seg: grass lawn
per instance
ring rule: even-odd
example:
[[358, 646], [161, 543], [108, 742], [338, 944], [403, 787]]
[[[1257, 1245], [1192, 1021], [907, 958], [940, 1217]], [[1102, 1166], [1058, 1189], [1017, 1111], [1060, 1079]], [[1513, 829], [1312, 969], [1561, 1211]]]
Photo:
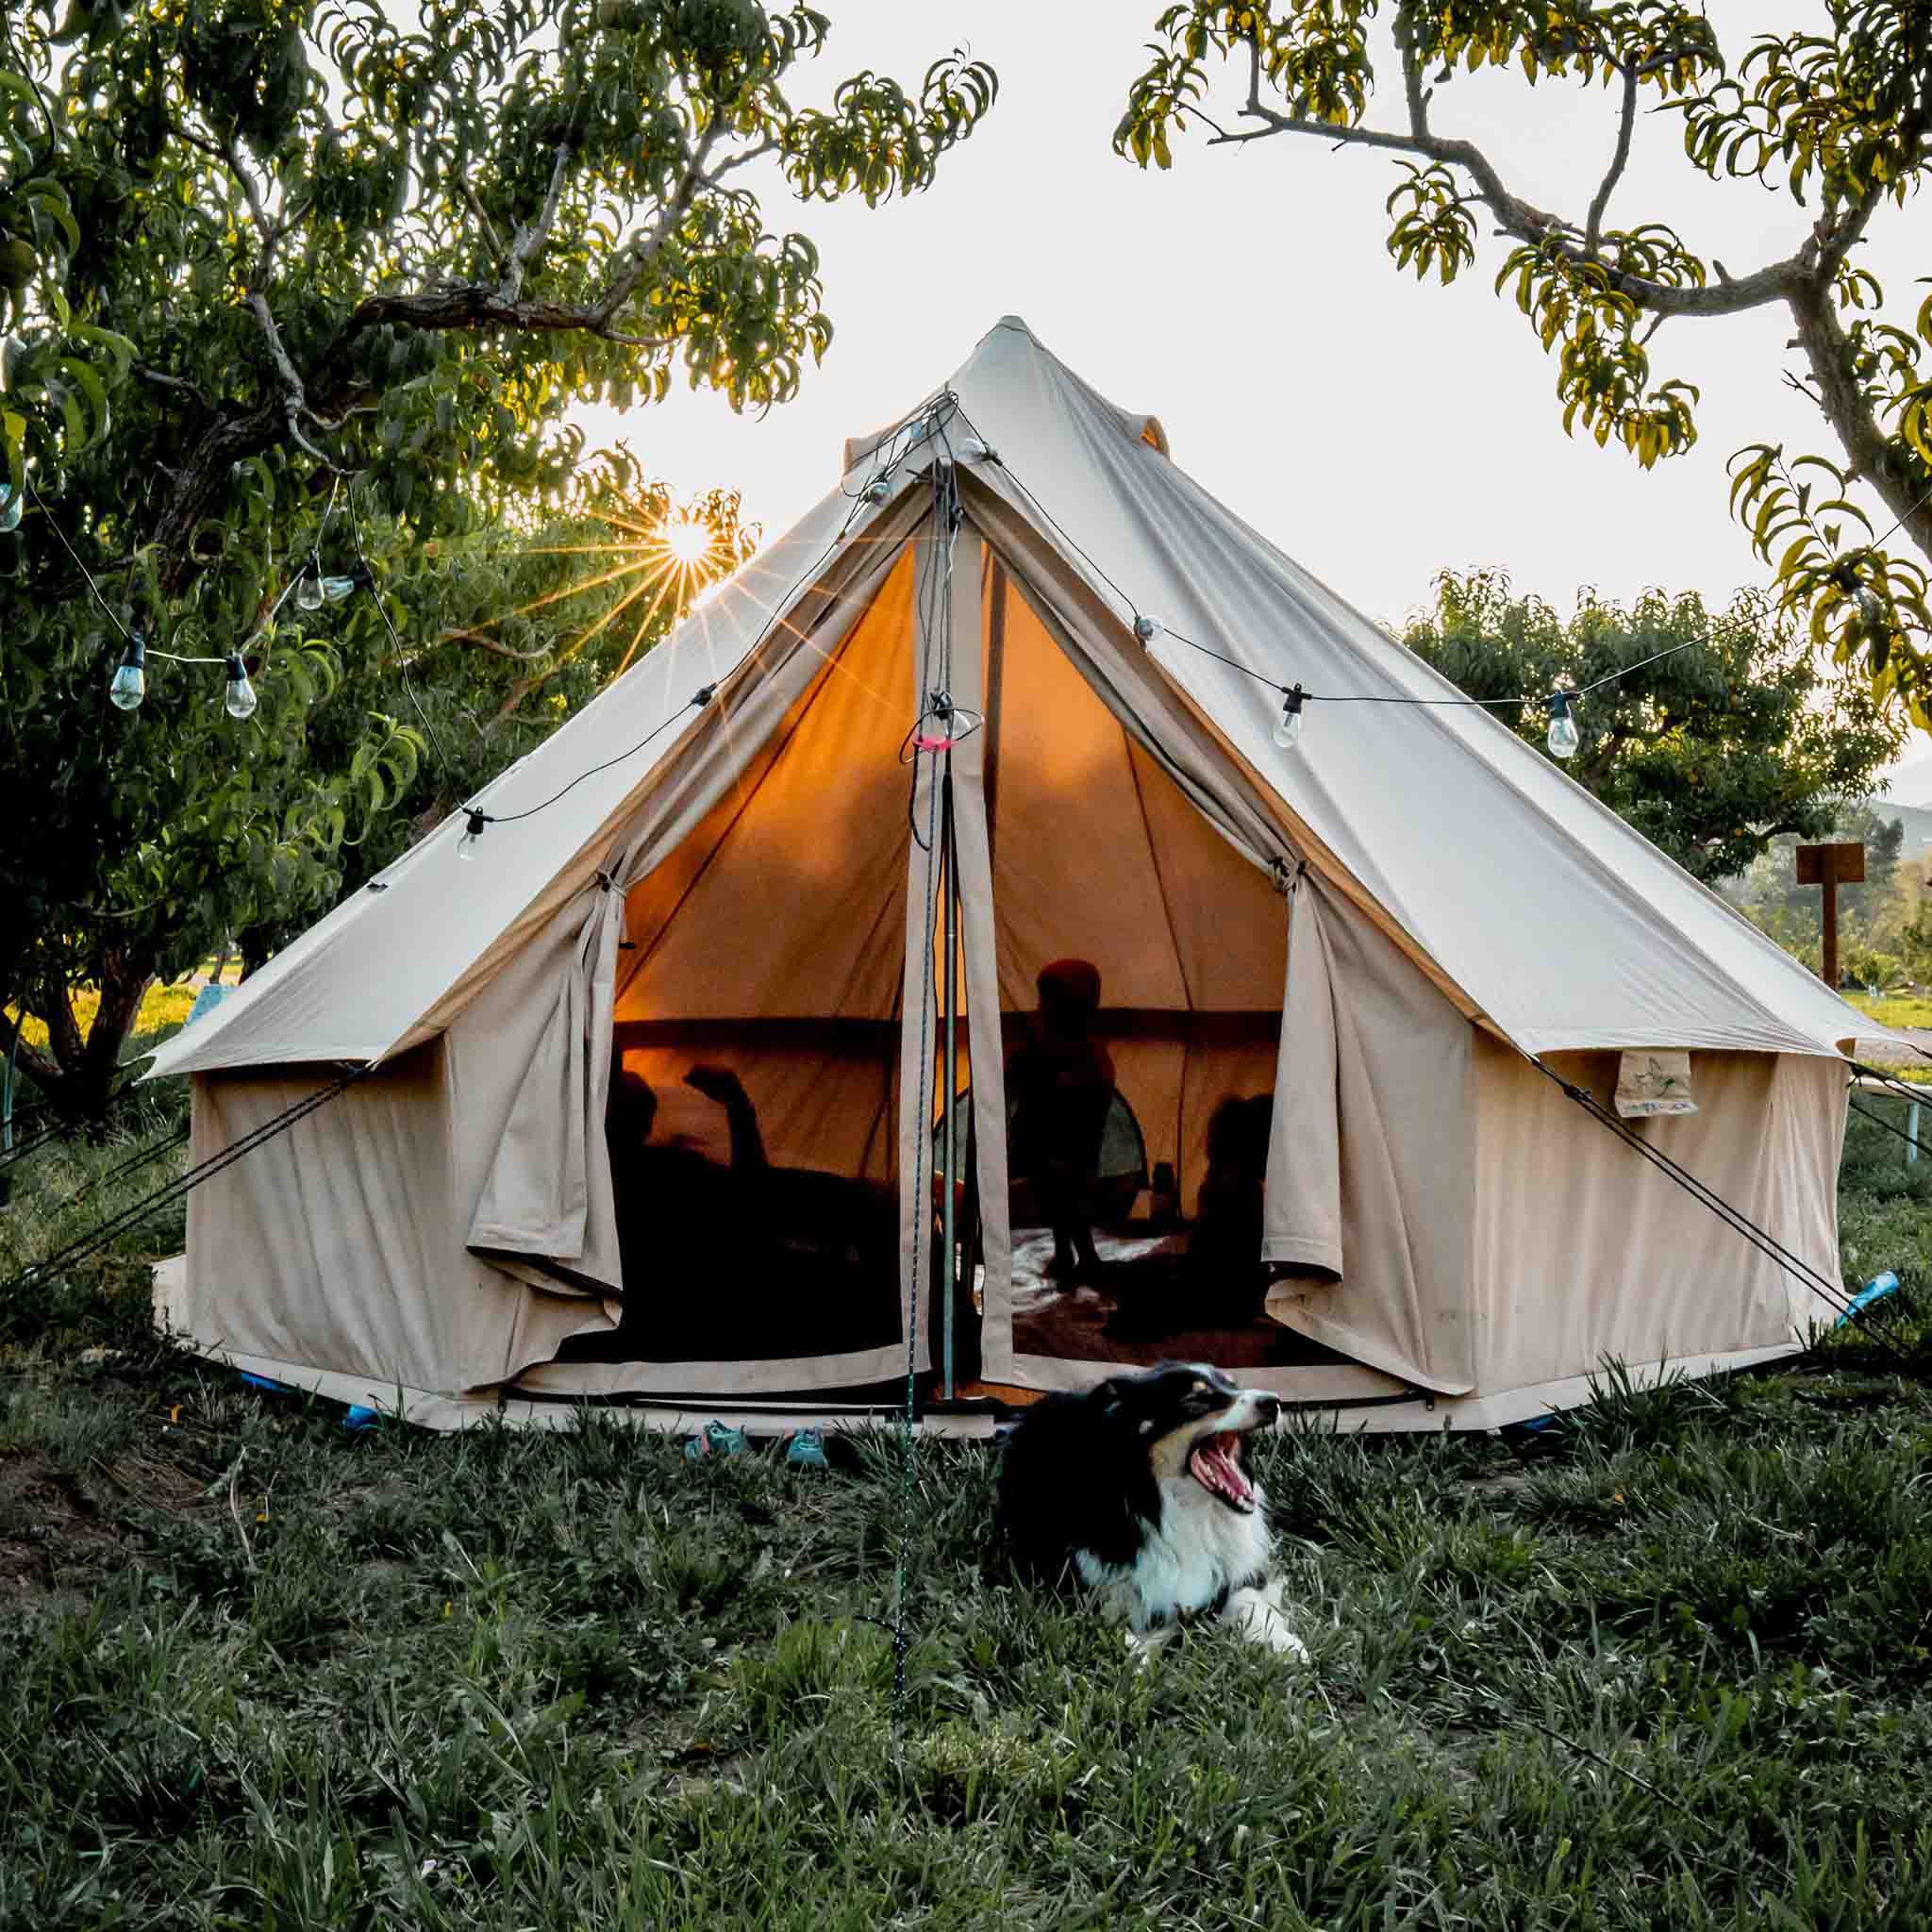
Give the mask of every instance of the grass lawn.
[[[1931, 1295], [1932, 1165], [1854, 1119], [1842, 1196], [1847, 1280], [1899, 1267], [1907, 1363], [1855, 1337], [1786, 1372], [1637, 1396], [1609, 1386], [1593, 1410], [1530, 1439], [1279, 1437], [1262, 1452], [1315, 1666], [1297, 1672], [1225, 1638], [1187, 1639], [1143, 1672], [1079, 1608], [1011, 1587], [985, 1558], [992, 1466], [984, 1448], [922, 1442], [909, 1494], [893, 1441], [866, 1441], [846, 1469], [794, 1473], [766, 1452], [694, 1465], [673, 1444], [603, 1424], [554, 1435], [348, 1433], [329, 1407], [265, 1395], [145, 1340], [142, 1254], [179, 1239], [177, 1222], [35, 1296], [0, 1304], [0, 1925], [331, 1928], [1072, 1926], [1923, 1926], [1932, 1922], [1932, 1346], [1918, 1336]], [[0, 1227], [0, 1279], [128, 1185], [58, 1206], [125, 1150], [40, 1156]], [[903, 1555], [912, 1638], [897, 1733], [889, 1619]]]
[[1908, 1028], [1932, 1028], [1932, 998], [1913, 995], [1881, 995], [1875, 998], [1861, 992], [1846, 992], [1843, 996], [1849, 1004], [1886, 1025]]

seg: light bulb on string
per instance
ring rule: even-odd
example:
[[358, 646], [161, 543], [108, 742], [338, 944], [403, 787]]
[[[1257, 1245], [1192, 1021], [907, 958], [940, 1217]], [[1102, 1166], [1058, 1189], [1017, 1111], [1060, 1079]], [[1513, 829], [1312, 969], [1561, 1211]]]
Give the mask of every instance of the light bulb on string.
[[1571, 709], [1574, 692], [1559, 691], [1549, 695], [1544, 701], [1550, 719], [1546, 739], [1549, 753], [1560, 759], [1567, 759], [1574, 756], [1580, 745], [1580, 732]]
[[1274, 744], [1284, 750], [1295, 748], [1301, 736], [1303, 708], [1306, 694], [1298, 683], [1291, 689], [1283, 689], [1283, 707], [1273, 731]]
[[23, 511], [23, 494], [9, 484], [0, 484], [0, 533], [11, 532], [19, 526]]
[[1886, 627], [1886, 608], [1883, 600], [1870, 584], [1860, 583], [1852, 595], [1861, 623], [1867, 632], [1876, 634]]
[[867, 484], [861, 493], [864, 501], [875, 505], [885, 503], [891, 492], [891, 484], [885, 476], [874, 478]]
[[1144, 645], [1149, 644], [1161, 634], [1164, 627], [1159, 619], [1147, 615], [1141, 614], [1135, 617], [1133, 627], [1135, 638]]
[[225, 698], [225, 708], [229, 715], [239, 721], [244, 721], [256, 712], [258, 703], [258, 695], [247, 675], [242, 656], [238, 653], [229, 653], [226, 659], [226, 687]]
[[145, 695], [144, 661], [145, 654], [144, 640], [138, 630], [130, 636], [110, 683], [108, 695], [112, 704], [123, 710], [130, 711], [139, 708]]
[[325, 600], [325, 586], [316, 561], [312, 557], [304, 565], [297, 583], [295, 600], [299, 608], [308, 612], [320, 611]]
[[358, 589], [365, 587], [371, 580], [366, 570], [358, 566], [349, 574], [324, 575], [319, 578], [320, 598], [329, 603], [341, 603], [350, 597]]
[[458, 859], [467, 861], [473, 859], [480, 845], [484, 832], [491, 820], [479, 810], [472, 809], [468, 812], [465, 829], [457, 845]]

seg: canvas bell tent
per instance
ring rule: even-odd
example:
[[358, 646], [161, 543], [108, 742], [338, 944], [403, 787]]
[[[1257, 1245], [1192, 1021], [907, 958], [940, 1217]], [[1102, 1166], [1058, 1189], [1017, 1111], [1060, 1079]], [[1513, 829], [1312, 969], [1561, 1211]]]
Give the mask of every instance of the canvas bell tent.
[[[1831, 1317], [1846, 1042], [1871, 1025], [1508, 729], [1329, 593], [1174, 465], [1158, 422], [1108, 404], [1009, 317], [902, 424], [849, 445], [839, 487], [555, 736], [161, 1051], [155, 1072], [192, 1076], [192, 1155], [213, 1156], [347, 1073], [342, 1091], [192, 1193], [187, 1255], [160, 1272], [162, 1310], [195, 1348], [267, 1374], [443, 1424], [493, 1409], [541, 1422], [583, 1398], [641, 1400], [683, 1415], [864, 1405], [915, 1360], [941, 1383], [1077, 1388], [1124, 1362], [1202, 1356], [1353, 1426], [1486, 1426], [1581, 1400], [1604, 1362], [1707, 1370], [1775, 1357]], [[1008, 1063], [1036, 1025], [1042, 967], [1087, 961], [1100, 989], [1089, 1030], [1114, 1090], [1093, 1211], [1105, 1274], [1057, 1281], [1024, 1176], [1009, 1174]], [[1213, 1206], [1253, 1198], [1252, 1249], [1218, 1274], [1200, 1237]], [[1642, 1156], [1656, 1152], [1783, 1245], [1787, 1266]], [[1310, 692], [1292, 748], [1276, 742], [1291, 686]], [[1250, 1171], [1229, 1179], [1230, 1122], [1246, 1120]], [[1619, 1113], [1648, 1078], [1674, 1112]]]

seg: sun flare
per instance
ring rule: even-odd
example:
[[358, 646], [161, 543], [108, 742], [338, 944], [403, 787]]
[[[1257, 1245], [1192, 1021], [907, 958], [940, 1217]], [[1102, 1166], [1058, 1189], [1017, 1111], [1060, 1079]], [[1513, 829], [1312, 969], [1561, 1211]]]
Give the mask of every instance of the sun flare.
[[691, 569], [708, 558], [713, 545], [713, 534], [708, 525], [700, 520], [689, 518], [666, 519], [661, 531], [662, 541], [671, 557], [680, 565]]

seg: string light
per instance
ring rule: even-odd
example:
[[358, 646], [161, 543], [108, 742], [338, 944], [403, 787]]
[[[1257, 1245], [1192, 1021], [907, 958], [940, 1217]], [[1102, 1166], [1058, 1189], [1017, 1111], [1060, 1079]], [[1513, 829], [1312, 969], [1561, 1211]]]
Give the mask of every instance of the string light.
[[322, 609], [324, 602], [324, 586], [316, 559], [312, 557], [304, 563], [299, 575], [295, 592], [295, 600], [299, 608], [311, 613]]
[[1885, 627], [1886, 612], [1884, 602], [1870, 584], [1860, 584], [1854, 592], [1854, 601], [1862, 624], [1868, 631], [1875, 634]]
[[[1132, 633], [1144, 646], [1162, 634], [1234, 670], [1286, 695], [1289, 690], [1267, 674], [1166, 626], [1161, 621], [1140, 611], [1135, 602], [1067, 530], [1021, 475], [1002, 464], [1011, 481], [1041, 519], [1132, 614]], [[1295, 688], [1304, 703], [1361, 703], [1420, 708], [1508, 708], [1550, 701], [1530, 695], [1486, 699], [1465, 696], [1433, 698], [1387, 693], [1313, 693]], [[1562, 695], [1566, 713], [1569, 706], [1595, 691], [1703, 641], [1693, 638], [1658, 651]], [[1550, 747], [1557, 756], [1567, 758], [1573, 752], [1558, 749], [1558, 743], [1575, 732], [1574, 718], [1568, 718], [1569, 731], [1558, 733], [1553, 717]], [[1287, 727], [1286, 708], [1276, 734]]]
[[247, 675], [241, 653], [229, 653], [226, 659], [226, 682], [225, 708], [229, 715], [239, 721], [244, 721], [255, 714], [258, 704], [258, 694]]
[[129, 635], [120, 661], [110, 682], [108, 694], [111, 702], [120, 709], [130, 711], [139, 708], [145, 696], [145, 643], [142, 633], [137, 630]]
[[1299, 742], [1302, 726], [1302, 716], [1305, 695], [1302, 687], [1298, 684], [1283, 691], [1283, 708], [1273, 732], [1274, 744], [1283, 750], [1291, 749]]
[[663, 720], [635, 745], [577, 774], [549, 797], [520, 812], [499, 815], [488, 814], [474, 805], [461, 808], [466, 817], [465, 829], [457, 845], [457, 857], [466, 861], [475, 858], [488, 825], [514, 823], [533, 816], [558, 802], [576, 785], [643, 750], [662, 733], [680, 721], [688, 710], [702, 709], [717, 694], [716, 683], [701, 686], [686, 706]]
[[1549, 753], [1560, 759], [1568, 759], [1575, 755], [1580, 745], [1580, 731], [1570, 708], [1574, 692], [1559, 690], [1544, 699], [1550, 719], [1546, 739]]
[[19, 526], [23, 511], [23, 495], [9, 484], [0, 485], [0, 533], [11, 532]]

